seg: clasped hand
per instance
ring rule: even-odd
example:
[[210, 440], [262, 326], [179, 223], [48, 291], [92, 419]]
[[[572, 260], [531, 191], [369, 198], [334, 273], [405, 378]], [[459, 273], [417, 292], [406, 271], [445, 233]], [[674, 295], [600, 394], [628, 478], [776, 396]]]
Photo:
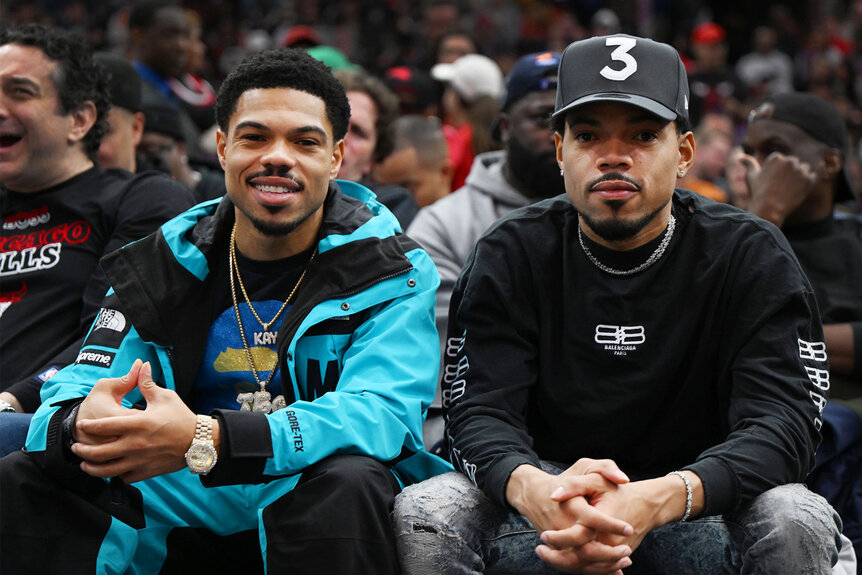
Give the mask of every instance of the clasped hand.
[[[184, 455], [194, 436], [196, 417], [174, 391], [159, 387], [152, 379], [150, 364], [137, 359], [126, 376], [118, 378], [99, 379], [79, 408], [73, 433], [75, 441], [70, 449], [83, 460], [81, 469], [91, 475], [104, 478], [119, 477], [130, 483], [178, 470], [185, 466]], [[137, 386], [147, 403], [146, 410], [130, 409], [122, 405], [122, 398]]]
[[594, 460], [584, 458], [559, 475], [551, 475], [535, 468], [530, 468], [529, 486], [522, 492], [531, 494], [516, 507], [528, 518], [539, 533], [544, 544], [537, 547], [536, 552], [542, 560], [558, 570], [595, 575], [622, 574], [622, 569], [631, 565], [630, 555], [653, 526], [651, 510], [638, 493], [638, 483], [630, 484], [627, 476], [611, 460]]

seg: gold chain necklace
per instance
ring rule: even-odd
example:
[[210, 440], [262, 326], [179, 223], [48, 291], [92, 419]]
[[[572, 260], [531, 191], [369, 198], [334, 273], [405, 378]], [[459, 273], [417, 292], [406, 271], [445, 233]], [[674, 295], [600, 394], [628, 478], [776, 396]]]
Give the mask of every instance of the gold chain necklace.
[[274, 402], [270, 402], [271, 395], [266, 390], [266, 386], [271, 382], [277, 367], [277, 362], [272, 367], [266, 381], [261, 381], [249, 346], [244, 331], [238, 306], [238, 301], [234, 278], [235, 274], [246, 302], [252, 313], [266, 332], [284, 310], [295, 294], [303, 280], [311, 262], [317, 254], [317, 246], [313, 252], [300, 277], [281, 307], [270, 322], [266, 323], [262, 321], [254, 309], [243, 284], [236, 256], [235, 247], [236, 223], [234, 223], [230, 238], [229, 261], [229, 269], [232, 300], [245, 355], [253, 376], [261, 390], [253, 393], [238, 393], [237, 400], [245, 411], [257, 411], [268, 413], [284, 406], [284, 399], [280, 395]]
[[[236, 222], [232, 229], [230, 246], [231, 274], [231, 280], [233, 283], [233, 272], [235, 272], [242, 293], [253, 315], [263, 328], [267, 332], [284, 310], [292, 298], [302, 282], [307, 272], [308, 266], [317, 254], [317, 246], [315, 249], [299, 279], [279, 310], [269, 322], [264, 322], [260, 317], [252, 305], [245, 288], [241, 277], [235, 252], [235, 243]], [[233, 285], [231, 289], [235, 291]]]

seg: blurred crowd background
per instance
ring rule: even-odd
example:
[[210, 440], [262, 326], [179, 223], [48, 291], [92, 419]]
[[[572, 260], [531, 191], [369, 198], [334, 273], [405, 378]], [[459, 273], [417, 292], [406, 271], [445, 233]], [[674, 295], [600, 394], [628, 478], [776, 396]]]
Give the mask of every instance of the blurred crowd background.
[[[183, 54], [164, 42], [165, 58], [172, 58], [192, 97], [205, 93], [207, 84], [215, 88], [247, 53], [280, 46], [316, 48], [318, 57], [335, 68], [359, 68], [388, 81], [402, 99], [402, 111], [440, 116], [447, 124], [446, 112], [442, 107], [443, 84], [429, 77], [435, 63], [453, 61], [467, 53], [482, 53], [495, 61], [505, 76], [521, 55], [544, 50], [560, 51], [573, 40], [611, 32], [626, 32], [674, 44], [683, 57], [691, 79], [693, 122], [698, 131], [700, 169], [693, 176], [715, 184], [727, 194], [726, 200], [743, 204], [733, 191], [733, 174], [725, 170], [741, 138], [748, 112], [771, 93], [792, 90], [814, 92], [832, 102], [846, 118], [851, 136], [851, 173], [860, 189], [859, 142], [862, 137], [862, 0], [801, 0], [778, 2], [639, 0], [193, 0], [175, 3], [188, 11], [192, 34]], [[1, 25], [37, 22], [81, 32], [95, 49], [129, 56], [129, 14], [132, 2], [117, 0], [5, 0], [0, 3]], [[206, 105], [195, 119], [206, 139], [212, 119]], [[411, 90], [412, 105], [404, 104], [405, 93]]]

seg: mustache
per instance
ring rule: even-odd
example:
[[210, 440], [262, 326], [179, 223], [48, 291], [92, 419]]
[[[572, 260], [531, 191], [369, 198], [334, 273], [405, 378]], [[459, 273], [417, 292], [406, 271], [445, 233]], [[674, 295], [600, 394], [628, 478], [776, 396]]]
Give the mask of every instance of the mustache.
[[622, 181], [630, 184], [636, 187], [638, 191], [642, 188], [641, 184], [632, 178], [631, 178], [620, 172], [610, 172], [594, 180], [588, 184], [588, 189], [592, 189], [599, 184], [606, 181]]
[[268, 168], [261, 171], [248, 175], [246, 179], [246, 183], [249, 184], [256, 178], [261, 177], [275, 177], [292, 180], [297, 185], [299, 192], [305, 189], [304, 183], [301, 179], [290, 173], [289, 168]]

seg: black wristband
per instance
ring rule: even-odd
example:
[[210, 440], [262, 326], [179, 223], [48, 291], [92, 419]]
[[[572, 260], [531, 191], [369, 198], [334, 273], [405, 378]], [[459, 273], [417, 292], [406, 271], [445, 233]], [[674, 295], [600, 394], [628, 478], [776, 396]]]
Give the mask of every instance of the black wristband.
[[74, 406], [63, 420], [62, 425], [62, 429], [64, 436], [65, 444], [70, 447], [75, 441], [73, 431], [73, 427], [75, 423], [78, 411], [81, 403], [74, 405]]

